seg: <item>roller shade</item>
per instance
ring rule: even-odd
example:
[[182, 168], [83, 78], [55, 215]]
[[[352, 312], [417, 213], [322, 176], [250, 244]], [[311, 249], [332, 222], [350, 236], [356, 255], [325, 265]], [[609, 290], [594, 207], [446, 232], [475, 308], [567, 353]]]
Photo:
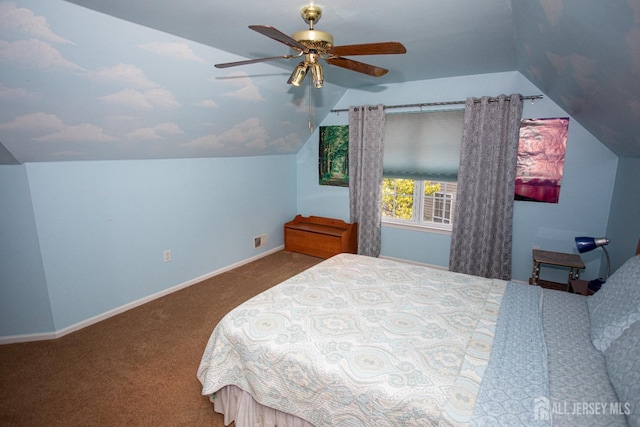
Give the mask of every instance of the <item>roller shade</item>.
[[383, 167], [383, 176], [391, 178], [406, 178], [422, 180], [451, 181], [457, 181], [464, 117], [464, 110], [447, 110], [445, 111], [436, 111], [387, 114], [385, 126]]

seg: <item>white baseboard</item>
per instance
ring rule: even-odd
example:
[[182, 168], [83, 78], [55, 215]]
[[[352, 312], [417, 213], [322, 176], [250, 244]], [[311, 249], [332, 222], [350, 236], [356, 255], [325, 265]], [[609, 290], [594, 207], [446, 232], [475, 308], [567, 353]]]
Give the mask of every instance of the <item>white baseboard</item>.
[[264, 257], [284, 249], [284, 244], [252, 257], [195, 278], [172, 287], [124, 305], [113, 309], [60, 330], [49, 332], [30, 334], [26, 334], [0, 337], [0, 345], [27, 342], [56, 339], [94, 324], [144, 304], [167, 295], [226, 272]]

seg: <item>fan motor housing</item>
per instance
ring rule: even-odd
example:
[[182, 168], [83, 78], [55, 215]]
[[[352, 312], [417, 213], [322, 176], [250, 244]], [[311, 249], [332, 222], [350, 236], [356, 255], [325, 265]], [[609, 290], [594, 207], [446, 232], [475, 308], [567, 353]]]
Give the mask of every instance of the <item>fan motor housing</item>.
[[292, 38], [306, 46], [311, 49], [315, 49], [321, 51], [329, 49], [333, 46], [334, 40], [332, 35], [328, 33], [323, 31], [313, 30], [303, 30], [305, 31], [300, 31], [293, 34]]

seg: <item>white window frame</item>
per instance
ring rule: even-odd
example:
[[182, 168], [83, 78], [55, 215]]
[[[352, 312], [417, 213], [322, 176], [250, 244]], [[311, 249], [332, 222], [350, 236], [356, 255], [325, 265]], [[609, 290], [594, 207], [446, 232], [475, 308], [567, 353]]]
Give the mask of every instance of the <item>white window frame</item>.
[[[453, 223], [453, 216], [450, 223], [446, 224], [428, 221], [423, 221], [425, 200], [424, 191], [424, 180], [414, 180], [413, 209], [413, 216], [411, 220], [405, 219], [393, 218], [382, 216], [382, 225], [394, 228], [409, 229], [418, 231], [429, 232], [440, 234], [451, 234]], [[453, 208], [452, 215], [455, 211], [456, 198], [454, 194], [452, 198]], [[426, 180], [433, 182], [435, 180]]]

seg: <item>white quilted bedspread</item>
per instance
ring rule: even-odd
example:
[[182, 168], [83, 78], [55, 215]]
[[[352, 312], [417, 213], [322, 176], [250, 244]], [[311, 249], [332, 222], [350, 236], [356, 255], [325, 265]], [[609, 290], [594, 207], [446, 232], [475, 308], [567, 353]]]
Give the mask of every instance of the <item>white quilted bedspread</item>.
[[257, 296], [230, 312], [215, 328], [205, 350], [198, 372], [204, 395], [212, 395], [226, 385], [235, 385], [248, 392], [261, 404], [298, 416], [317, 426], [413, 426], [459, 424], [468, 423], [472, 415], [476, 394], [490, 354], [495, 324], [506, 282], [453, 273], [404, 263], [349, 254], [339, 254]]

